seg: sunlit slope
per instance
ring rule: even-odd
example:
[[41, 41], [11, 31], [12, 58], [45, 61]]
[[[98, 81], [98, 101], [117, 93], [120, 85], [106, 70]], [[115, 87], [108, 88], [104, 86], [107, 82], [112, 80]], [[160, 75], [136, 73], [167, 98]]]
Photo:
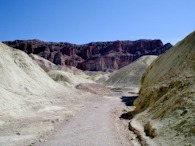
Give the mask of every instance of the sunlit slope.
[[95, 83], [95, 82], [89, 79], [87, 79], [85, 74], [76, 74], [69, 72], [61, 70], [53, 70], [49, 72], [48, 73], [48, 74], [52, 79], [61, 84], [68, 87], [74, 87], [79, 84], [82, 83]]
[[74, 67], [70, 67], [65, 65], [64, 66], [58, 65], [56, 65], [51, 62], [50, 61], [43, 58], [39, 56], [34, 54], [30, 54], [30, 57], [45, 71], [46, 71], [49, 76], [55, 81], [65, 86], [70, 87], [75, 87], [75, 85], [77, 85], [81, 83], [93, 83], [95, 82], [91, 80], [88, 75], [86, 75], [83, 71], [78, 69]]
[[142, 86], [140, 91], [140, 95], [134, 103], [136, 107], [137, 112], [142, 112], [136, 116], [134, 120], [141, 122], [147, 132], [147, 134], [154, 138], [152, 139], [159, 145], [193, 145], [195, 142], [195, 77], [195, 32], [193, 32], [169, 50], [156, 59], [150, 66], [144, 74], [142, 78]]
[[39, 66], [25, 53], [19, 50], [11, 48], [7, 46], [0, 42], [0, 104], [0, 112], [5, 111], [3, 112], [10, 111], [7, 113], [12, 114], [17, 113], [18, 116], [19, 112], [24, 115], [28, 113], [23, 111], [30, 108], [37, 102], [41, 101], [43, 102], [47, 100], [43, 97], [50, 97], [64, 95], [69, 95], [72, 91], [62, 86], [51, 79]]
[[149, 65], [157, 58], [157, 56], [151, 55], [147, 55], [142, 57], [141, 57], [134, 62], [118, 70], [111, 74], [108, 80], [104, 81], [103, 85], [118, 87], [139, 87], [141, 83], [141, 77], [146, 70]]

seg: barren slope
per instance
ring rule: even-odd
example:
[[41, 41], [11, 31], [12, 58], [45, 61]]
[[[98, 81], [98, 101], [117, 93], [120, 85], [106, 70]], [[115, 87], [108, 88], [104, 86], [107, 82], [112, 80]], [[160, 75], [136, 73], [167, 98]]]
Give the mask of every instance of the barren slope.
[[44, 133], [50, 131], [55, 127], [55, 123], [59, 123], [63, 121], [73, 115], [77, 110], [81, 109], [81, 105], [78, 102], [72, 103], [76, 98], [75, 96], [82, 96], [83, 92], [79, 91], [79, 95], [78, 90], [70, 88], [66, 88], [52, 80], [28, 55], [21, 51], [9, 47], [1, 43], [0, 44], [0, 109], [0, 145], [23, 145], [23, 144], [27, 145], [36, 140]]
[[159, 57], [152, 63], [145, 73], [142, 78], [142, 85], [139, 98], [134, 102], [137, 112], [141, 112], [132, 120], [131, 124], [135, 123], [135, 121], [139, 121], [144, 128], [147, 135], [149, 135], [156, 144], [154, 145], [168, 145], [166, 146], [179, 145], [183, 146], [186, 145], [193, 145], [195, 142], [195, 76], [195, 32], [193, 32], [183, 40], [177, 44], [165, 53]]
[[[103, 82], [104, 85], [116, 87], [140, 87], [141, 77], [147, 68], [157, 57], [158, 56], [151, 55], [148, 55], [141, 57], [134, 62], [116, 71], [110, 75], [108, 80], [104, 81]], [[100, 77], [99, 82], [104, 79], [101, 79]], [[102, 78], [104, 78], [103, 76]]]
[[[78, 70], [70, 70], [66, 68], [61, 68], [61, 70], [52, 70], [56, 68], [49, 62], [38, 57], [34, 60], [39, 60], [39, 65], [23, 52], [9, 47], [1, 43], [0, 44], [0, 114], [0, 145], [12, 146], [49, 145], [130, 145], [129, 136], [132, 143], [137, 143], [137, 139], [132, 137], [136, 137], [131, 131], [123, 131], [124, 127], [119, 119], [120, 113], [125, 106], [120, 101], [119, 95], [114, 98], [111, 91], [102, 85], [98, 85], [94, 83], [80, 84], [77, 86], [78, 90], [74, 88], [65, 87], [57, 83], [48, 76], [46, 72], [39, 67], [40, 63], [44, 69], [50, 70], [49, 74], [53, 71], [59, 72], [60, 81], [67, 79], [71, 81], [72, 85], [79, 83], [87, 76]], [[119, 113], [117, 114], [112, 114], [115, 107], [115, 105]], [[82, 108], [84, 111], [79, 112]]]
[[95, 82], [90, 79], [87, 79], [90, 77], [83, 72], [83, 71], [76, 68], [72, 66], [72, 67], [64, 65], [65, 66], [57, 65], [56, 65], [49, 61], [45, 59], [44, 58], [34, 54], [30, 54], [30, 56], [42, 69], [46, 71], [49, 76], [55, 81], [67, 87], [74, 87], [79, 84], [82, 83], [93, 83]]

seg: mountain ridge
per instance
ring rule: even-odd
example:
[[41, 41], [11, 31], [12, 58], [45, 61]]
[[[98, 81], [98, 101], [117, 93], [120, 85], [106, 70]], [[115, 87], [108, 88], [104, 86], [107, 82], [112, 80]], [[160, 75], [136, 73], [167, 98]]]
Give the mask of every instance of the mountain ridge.
[[73, 44], [65, 42], [46, 42], [36, 39], [31, 40], [24, 40], [6, 41], [2, 42], [10, 46], [19, 49], [29, 54], [31, 53], [36, 54], [52, 62], [57, 65], [64, 65], [73, 66], [83, 70], [96, 71], [111, 71], [119, 69], [129, 64], [137, 59], [142, 56], [147, 55], [159, 55], [163, 53], [171, 47], [173, 46], [169, 43], [164, 45], [161, 40], [157, 39], [153, 40], [142, 39], [135, 41], [126, 40], [124, 41], [119, 41], [97, 42], [93, 42], [81, 45]]

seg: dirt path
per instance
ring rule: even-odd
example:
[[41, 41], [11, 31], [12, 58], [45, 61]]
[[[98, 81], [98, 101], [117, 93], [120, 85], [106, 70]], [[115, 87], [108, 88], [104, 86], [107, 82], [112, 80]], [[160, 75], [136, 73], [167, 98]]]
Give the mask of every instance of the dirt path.
[[[128, 121], [121, 121], [119, 118], [125, 108], [133, 108], [131, 107], [126, 107], [121, 101], [120, 97], [119, 96], [115, 97], [108, 97], [90, 98], [90, 100], [86, 102], [86, 108], [84, 109], [75, 116], [69, 120], [70, 121], [63, 126], [51, 137], [47, 140], [38, 144], [42, 146], [130, 146], [136, 143], [134, 139], [135, 135], [129, 131], [127, 125]], [[129, 138], [133, 140], [130, 142]]]

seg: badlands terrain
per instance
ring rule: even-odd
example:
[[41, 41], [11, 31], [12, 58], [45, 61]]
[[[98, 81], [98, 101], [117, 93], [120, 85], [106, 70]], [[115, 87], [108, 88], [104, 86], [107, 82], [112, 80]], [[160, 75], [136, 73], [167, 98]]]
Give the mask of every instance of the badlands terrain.
[[[193, 32], [184, 39], [176, 44], [176, 45], [166, 52], [158, 57], [149, 67], [144, 74], [141, 80], [142, 84], [141, 88], [139, 92], [139, 97], [135, 100], [134, 104], [136, 107], [135, 113], [128, 113], [133, 114], [139, 113], [130, 121], [130, 127], [137, 127], [139, 131], [145, 132], [146, 135], [150, 137], [149, 141], [150, 145], [165, 145], [195, 145], [195, 79], [195, 32]], [[139, 124], [142, 125], [143, 129], [138, 126]]]
[[97, 80], [97, 82], [102, 83], [107, 86], [112, 86], [120, 88], [131, 87], [139, 88], [141, 86], [141, 82], [140, 81], [141, 77], [145, 71], [148, 66], [158, 57], [154, 55], [146, 55], [142, 57], [141, 57], [130, 64], [124, 67], [119, 70], [116, 71], [111, 74], [109, 74], [109, 76], [106, 80], [105, 75], [101, 77], [101, 78]]
[[0, 145], [4, 146], [95, 146], [143, 146], [147, 145], [156, 146], [171, 146], [175, 145], [182, 146], [192, 146], [195, 142], [195, 127], [194, 123], [195, 117], [195, 79], [194, 75], [195, 65], [195, 32], [192, 33], [172, 47], [171, 44], [163, 45], [160, 40], [119, 41], [113, 42], [92, 43], [84, 45], [75, 45], [67, 43], [46, 43], [38, 40], [18, 41], [0, 43]]
[[[10, 146], [45, 145], [112, 145], [129, 145], [130, 141], [128, 137], [131, 135], [131, 143], [139, 143], [134, 133], [128, 130], [128, 121], [121, 121], [119, 118], [125, 109], [126, 112], [133, 109], [133, 107], [126, 107], [121, 101], [120, 97], [123, 95], [136, 96], [127, 92], [131, 90], [121, 90], [116, 92], [114, 88], [108, 88], [103, 85], [97, 84], [87, 75], [82, 71], [74, 67], [62, 66], [58, 66], [47, 60], [39, 56], [31, 54], [29, 56], [25, 53], [19, 50], [9, 47], [2, 43], [0, 43], [0, 72], [1, 76], [0, 89], [0, 117], [0, 145]], [[131, 92], [136, 92], [132, 88]]]

